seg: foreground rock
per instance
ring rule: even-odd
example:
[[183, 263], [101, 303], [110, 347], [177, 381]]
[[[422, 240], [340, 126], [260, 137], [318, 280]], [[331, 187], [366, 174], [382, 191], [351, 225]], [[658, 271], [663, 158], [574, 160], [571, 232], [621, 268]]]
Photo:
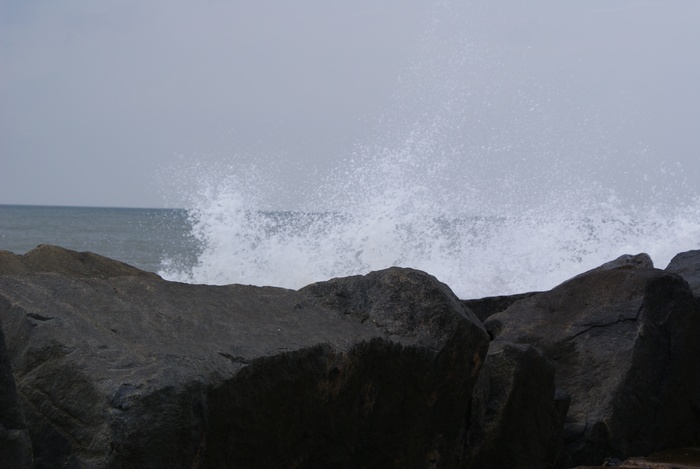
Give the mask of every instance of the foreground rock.
[[[222, 287], [173, 283], [108, 258], [43, 245], [25, 256], [0, 251], [0, 340], [0, 410], [0, 467], [31, 467], [31, 435], [35, 467], [97, 468], [128, 467], [374, 467], [551, 468], [624, 463], [626, 467], [668, 467], [658, 454], [644, 459], [632, 458], [668, 448], [700, 445], [700, 300], [697, 293], [700, 251], [678, 254], [665, 271], [655, 270], [647, 255], [624, 256], [570, 280], [548, 292], [459, 301], [447, 287], [423, 272], [398, 268], [314, 284], [297, 291], [234, 285]], [[674, 458], [672, 467], [695, 467]], [[490, 345], [479, 316], [494, 339]]]
[[0, 254], [0, 316], [20, 398], [33, 442], [35, 467], [173, 467], [194, 468], [247, 467], [455, 467], [462, 456], [472, 391], [486, 354], [489, 339], [480, 323], [445, 286], [423, 272], [399, 268], [312, 285], [298, 292], [274, 288], [189, 285], [169, 282], [108, 259], [47, 246], [24, 256]]
[[609, 264], [574, 278], [551, 290], [515, 302], [502, 312], [493, 314], [484, 324], [496, 342], [527, 344], [540, 350], [555, 368], [555, 386], [571, 397], [564, 427], [566, 466], [600, 464], [606, 457], [625, 458], [667, 448], [698, 444], [700, 432], [700, 300], [694, 297], [686, 281], [677, 275], [648, 267], [644, 257], [629, 256], [626, 262]]

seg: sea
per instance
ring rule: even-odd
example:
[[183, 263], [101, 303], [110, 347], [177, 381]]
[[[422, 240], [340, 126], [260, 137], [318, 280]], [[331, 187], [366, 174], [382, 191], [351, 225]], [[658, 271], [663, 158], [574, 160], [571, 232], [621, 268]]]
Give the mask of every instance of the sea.
[[508, 216], [485, 215], [453, 216], [436, 212], [434, 206], [411, 203], [404, 206], [384, 196], [381, 204], [352, 212], [313, 212], [253, 210], [228, 191], [202, 200], [198, 205], [185, 209], [158, 209], [0, 205], [0, 248], [22, 255], [40, 244], [52, 244], [78, 251], [91, 251], [158, 274], [168, 280], [191, 283], [270, 285], [294, 289], [329, 278], [361, 274], [393, 266], [411, 267], [426, 271], [448, 285], [462, 299], [549, 289], [573, 276], [625, 254], [649, 253], [658, 268], [664, 268], [676, 253], [700, 248], [700, 208], [695, 203], [673, 210], [631, 213], [597, 205], [597, 211], [531, 212]]
[[177, 209], [159, 209], [8, 205], [0, 205], [0, 249], [23, 255], [41, 244], [51, 244], [77, 251], [89, 251], [121, 261], [147, 271], [156, 272], [162, 269], [164, 259], [178, 260], [183, 265], [195, 263], [197, 254], [197, 244], [189, 235], [191, 228], [186, 210]]

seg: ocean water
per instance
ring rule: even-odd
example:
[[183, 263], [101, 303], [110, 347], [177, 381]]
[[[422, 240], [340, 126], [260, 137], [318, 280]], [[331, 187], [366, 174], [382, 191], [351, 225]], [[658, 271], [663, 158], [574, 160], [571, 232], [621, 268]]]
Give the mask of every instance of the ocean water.
[[197, 257], [197, 242], [189, 235], [191, 228], [186, 210], [172, 209], [152, 209], [42, 206], [0, 205], [0, 249], [23, 254], [41, 244], [52, 244], [78, 251], [90, 251], [125, 262], [144, 270], [156, 272], [161, 269], [163, 258], [176, 259], [184, 265], [188, 262], [193, 263]]
[[21, 254], [45, 242], [80, 251], [92, 251], [159, 274], [167, 279], [192, 283], [272, 285], [296, 289], [313, 282], [340, 276], [359, 274], [396, 265], [423, 269], [447, 284], [463, 299], [548, 289], [573, 276], [626, 253], [648, 252], [658, 268], [664, 268], [676, 253], [700, 247], [700, 208], [696, 205], [674, 210], [631, 213], [600, 206], [591, 211], [547, 213], [534, 211], [516, 216], [451, 216], [435, 213], [436, 207], [407, 202], [403, 193], [394, 201], [382, 197], [380, 206], [366, 206], [363, 211], [318, 213], [253, 211], [230, 193], [202, 200], [202, 205], [187, 210], [66, 207], [0, 206], [0, 248]]

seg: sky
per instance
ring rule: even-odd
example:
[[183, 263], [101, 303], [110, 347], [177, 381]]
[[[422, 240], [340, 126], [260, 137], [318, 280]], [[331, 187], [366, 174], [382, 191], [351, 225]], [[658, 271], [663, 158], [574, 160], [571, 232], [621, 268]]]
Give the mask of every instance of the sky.
[[282, 209], [303, 206], [310, 197], [298, 188], [312, 188], [339, 167], [387, 148], [404, 149], [450, 159], [455, 186], [467, 182], [482, 190], [517, 179], [531, 181], [517, 186], [521, 193], [558, 179], [564, 185], [598, 183], [636, 201], [657, 197], [676, 198], [699, 193], [700, 171], [700, 4], [697, 0], [451, 1], [404, 0], [356, 1], [206, 0], [198, 3], [181, 0], [0, 0], [0, 204], [157, 207], [182, 205], [195, 180], [185, 173], [204, 167], [231, 168], [252, 165], [275, 176], [278, 189], [269, 202]]

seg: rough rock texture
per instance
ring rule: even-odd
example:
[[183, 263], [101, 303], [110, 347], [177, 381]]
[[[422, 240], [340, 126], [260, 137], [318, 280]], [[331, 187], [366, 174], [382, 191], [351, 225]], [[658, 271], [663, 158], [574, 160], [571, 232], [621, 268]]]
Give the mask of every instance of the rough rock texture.
[[527, 344], [537, 347], [554, 364], [556, 385], [572, 397], [564, 428], [568, 466], [601, 463], [605, 457], [625, 458], [671, 447], [696, 445], [700, 439], [700, 339], [700, 300], [694, 298], [686, 282], [676, 275], [650, 268], [633, 268], [625, 264], [619, 268], [600, 268], [576, 277], [549, 291], [516, 302], [503, 312], [491, 316], [484, 324], [495, 340]]
[[486, 353], [488, 338], [482, 326], [446, 287], [424, 272], [394, 268], [368, 275], [315, 284], [298, 292], [275, 288], [190, 285], [174, 283], [99, 256], [44, 246], [22, 257], [0, 253], [0, 314], [18, 390], [32, 439], [36, 467], [86, 468], [157, 467], [209, 468], [242, 467], [454, 467], [461, 456], [472, 390]]
[[19, 402], [10, 363], [10, 358], [7, 352], [1, 321], [0, 322], [0, 468], [22, 469], [32, 467], [32, 450], [30, 438]]
[[[31, 467], [30, 435], [36, 468], [398, 467], [511, 467], [556, 468], [623, 460], [674, 447], [700, 445], [700, 303], [698, 296], [699, 250], [677, 255], [665, 271], [653, 269], [648, 255], [624, 256], [576, 277], [548, 292], [459, 301], [446, 286], [421, 271], [397, 268], [309, 285], [298, 292], [270, 287], [187, 285], [164, 281], [158, 276], [91, 253], [78, 253], [53, 246], [42, 246], [23, 256], [0, 252], [0, 467]], [[492, 343], [478, 319], [485, 320]]]
[[700, 296], [700, 250], [694, 250], [677, 254], [671, 261], [665, 270], [669, 272], [677, 274], [681, 276], [686, 280], [696, 296]]
[[570, 398], [565, 392], [555, 390], [554, 368], [538, 350], [530, 345], [496, 341], [492, 343], [473, 395], [471, 424], [468, 431], [464, 467], [477, 469], [489, 467], [500, 468], [559, 468], [563, 462], [563, 425]]

